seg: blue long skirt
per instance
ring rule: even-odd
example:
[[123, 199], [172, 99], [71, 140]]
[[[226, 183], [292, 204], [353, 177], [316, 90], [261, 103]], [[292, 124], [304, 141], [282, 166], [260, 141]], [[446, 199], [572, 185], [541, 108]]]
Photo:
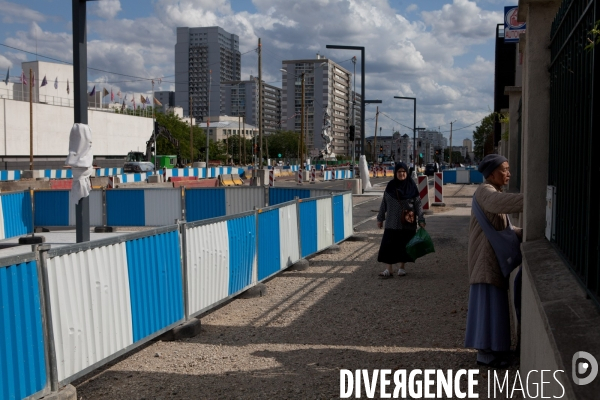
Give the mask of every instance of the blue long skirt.
[[509, 351], [511, 343], [510, 322], [508, 295], [507, 290], [502, 289], [490, 284], [472, 284], [470, 288], [465, 343], [465, 347], [483, 350], [489, 350], [497, 352]]

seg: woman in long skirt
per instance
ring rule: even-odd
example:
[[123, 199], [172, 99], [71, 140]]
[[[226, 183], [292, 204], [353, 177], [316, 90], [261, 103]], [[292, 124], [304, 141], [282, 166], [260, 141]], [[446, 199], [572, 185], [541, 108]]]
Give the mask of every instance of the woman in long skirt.
[[387, 264], [387, 268], [378, 275], [384, 279], [393, 277], [393, 264], [399, 263], [398, 276], [406, 276], [405, 263], [415, 261], [406, 253], [406, 245], [415, 235], [417, 228], [417, 222], [422, 228], [426, 226], [418, 189], [414, 181], [408, 177], [409, 168], [403, 163], [396, 163], [394, 173], [394, 179], [387, 184], [377, 218], [377, 225], [381, 230], [385, 220], [385, 228], [378, 256], [378, 261]]

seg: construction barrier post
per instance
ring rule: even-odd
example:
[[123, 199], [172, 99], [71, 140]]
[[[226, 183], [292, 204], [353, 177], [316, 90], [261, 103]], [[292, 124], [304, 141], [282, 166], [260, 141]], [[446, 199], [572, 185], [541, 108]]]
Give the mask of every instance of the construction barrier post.
[[418, 176], [418, 187], [422, 206], [423, 212], [431, 210], [430, 209], [428, 189], [428, 177], [426, 176], [420, 175], [422, 176]]
[[270, 170], [269, 171], [269, 185], [270, 187], [274, 187], [274, 170], [272, 169]]
[[302, 169], [300, 168], [298, 168], [298, 172], [297, 179], [298, 179], [297, 184], [300, 185], [302, 184]]
[[439, 172], [435, 173], [434, 174], [434, 202], [431, 204], [434, 206], [445, 206], [445, 204], [443, 200], [443, 173]]
[[311, 177], [310, 182], [311, 184], [315, 184], [316, 182], [316, 170], [314, 166], [311, 171]]

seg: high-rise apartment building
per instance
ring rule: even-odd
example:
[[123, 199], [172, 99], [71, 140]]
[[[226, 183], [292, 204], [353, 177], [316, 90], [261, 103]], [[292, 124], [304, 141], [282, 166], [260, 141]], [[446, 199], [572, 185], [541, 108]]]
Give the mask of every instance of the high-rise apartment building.
[[[231, 116], [244, 116], [247, 122], [252, 125], [258, 126], [258, 118], [259, 102], [257, 78], [250, 76], [250, 80], [244, 81], [222, 82], [222, 95], [225, 105], [224, 114]], [[270, 134], [282, 129], [281, 125], [281, 89], [263, 82], [262, 86], [263, 116], [263, 134]]]
[[472, 142], [471, 140], [467, 138], [468, 139], [463, 139], [463, 147], [464, 145], [467, 149], [468, 153], [472, 153]]
[[[225, 113], [225, 102], [222, 96], [221, 86], [223, 81], [233, 81], [241, 79], [241, 56], [239, 50], [239, 37], [226, 31], [219, 27], [201, 27], [197, 28], [177, 27], [177, 41], [175, 47], [175, 105], [183, 108], [185, 116], [192, 114], [196, 121], [201, 121], [209, 115], [220, 115]], [[192, 101], [192, 108], [190, 111], [190, 96]]]
[[316, 59], [294, 60], [286, 60], [282, 62], [283, 75], [282, 84], [282, 120], [287, 130], [301, 131], [302, 84], [301, 80], [304, 73], [305, 99], [304, 105], [305, 113], [305, 129], [306, 145], [309, 155], [316, 156], [323, 147], [323, 140], [321, 136], [324, 113], [326, 109], [330, 116], [333, 151], [338, 155], [349, 155], [351, 150], [348, 140], [348, 128], [351, 116], [351, 73], [336, 63], [318, 54]]

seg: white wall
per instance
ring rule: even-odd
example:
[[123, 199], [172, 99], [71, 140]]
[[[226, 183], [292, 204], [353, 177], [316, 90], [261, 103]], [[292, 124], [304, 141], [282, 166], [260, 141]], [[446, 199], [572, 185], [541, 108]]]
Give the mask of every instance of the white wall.
[[[88, 110], [88, 123], [92, 131], [93, 143], [93, 152], [95, 156], [123, 156], [132, 150], [146, 151], [146, 142], [152, 136], [153, 124], [152, 119], [125, 115], [104, 111], [96, 111]], [[34, 138], [33, 151], [35, 156], [54, 156], [67, 155], [68, 151], [69, 136], [74, 120], [74, 108], [33, 103], [33, 134]], [[20, 101], [0, 99], [0, 155], [17, 156], [29, 155], [30, 151], [29, 139], [30, 135], [30, 114], [29, 103]]]

